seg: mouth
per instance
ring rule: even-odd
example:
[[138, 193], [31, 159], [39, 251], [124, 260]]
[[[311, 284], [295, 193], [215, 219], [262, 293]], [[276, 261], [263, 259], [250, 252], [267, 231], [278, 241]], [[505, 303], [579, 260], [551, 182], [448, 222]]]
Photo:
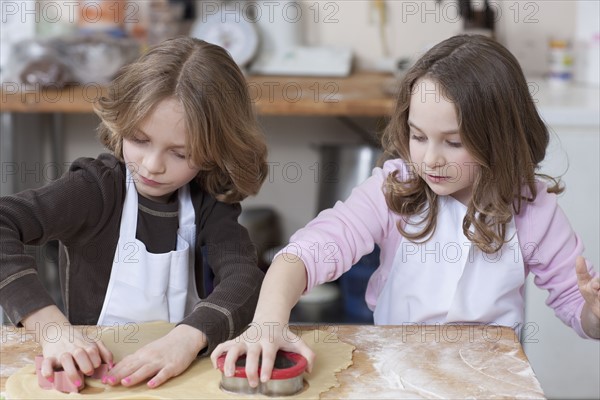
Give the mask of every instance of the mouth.
[[435, 182], [439, 182], [443, 181], [451, 179], [449, 178], [451, 177], [431, 174], [425, 174], [428, 180]]
[[155, 181], [144, 177], [145, 176], [139, 175], [138, 176], [143, 184], [150, 186], [157, 186], [162, 184], [160, 183]]

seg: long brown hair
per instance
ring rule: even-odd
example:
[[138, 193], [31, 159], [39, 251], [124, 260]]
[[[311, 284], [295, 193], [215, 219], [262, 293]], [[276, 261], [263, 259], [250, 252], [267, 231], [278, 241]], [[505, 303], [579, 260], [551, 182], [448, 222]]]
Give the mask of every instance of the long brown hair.
[[223, 48], [188, 36], [168, 40], [152, 48], [135, 62], [126, 66], [108, 88], [108, 96], [100, 99], [95, 105], [95, 112], [101, 119], [98, 131], [101, 142], [122, 161], [122, 139], [133, 136], [135, 130], [160, 101], [173, 97], [180, 102], [185, 114], [186, 140], [187, 154], [193, 164], [202, 168], [196, 178], [204, 189], [221, 201], [236, 202], [257, 193], [267, 174], [268, 167], [266, 161], [267, 150], [263, 135], [259, 130], [244, 76], [236, 64]]
[[[544, 158], [549, 139], [548, 130], [537, 112], [519, 63], [507, 49], [492, 39], [479, 35], [458, 35], [443, 41], [426, 52], [407, 73], [401, 84], [394, 113], [382, 136], [382, 144], [386, 158], [401, 158], [410, 164], [408, 115], [411, 96], [415, 84], [422, 78], [432, 79], [443, 88], [445, 94], [455, 105], [462, 144], [479, 165], [463, 225], [463, 233], [485, 253], [497, 252], [506, 241], [506, 226], [521, 209], [522, 201], [533, 201], [537, 194], [535, 182], [538, 176], [550, 178], [535, 172]], [[389, 208], [402, 216], [405, 224], [412, 215], [421, 214], [424, 219], [412, 223], [424, 223], [424, 229], [414, 234], [408, 233], [402, 224], [398, 224], [399, 231], [412, 241], [425, 240], [436, 230], [437, 196], [417, 174], [412, 173], [404, 180], [398, 179], [398, 170], [387, 177], [384, 187], [386, 201]], [[547, 192], [561, 193], [559, 182], [551, 178], [552, 183]]]

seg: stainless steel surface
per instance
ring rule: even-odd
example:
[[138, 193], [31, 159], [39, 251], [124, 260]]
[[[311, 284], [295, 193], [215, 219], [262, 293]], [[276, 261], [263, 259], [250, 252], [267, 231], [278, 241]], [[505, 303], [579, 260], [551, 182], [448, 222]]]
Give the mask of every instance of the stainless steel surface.
[[12, 194], [15, 192], [16, 182], [16, 177], [13, 173], [12, 169], [14, 166], [14, 128], [13, 123], [14, 117], [12, 113], [2, 112], [0, 115], [1, 120], [0, 123], [0, 162], [2, 166], [2, 184], [0, 188], [0, 196]]
[[270, 380], [265, 383], [261, 383], [255, 388], [250, 387], [247, 378], [235, 377], [227, 377], [223, 376], [221, 382], [221, 388], [226, 391], [234, 393], [253, 394], [263, 394], [269, 396], [290, 396], [295, 394], [302, 390], [304, 386], [303, 376], [301, 375], [294, 378], [279, 380]]
[[[304, 387], [303, 370], [299, 370], [300, 365], [293, 359], [287, 357], [278, 351], [274, 364], [272, 378], [266, 383], [260, 382], [258, 386], [253, 388], [249, 385], [248, 380], [245, 376], [239, 376], [227, 377], [222, 373], [221, 385], [221, 389], [230, 392], [248, 394], [261, 394], [269, 396], [286, 396], [293, 395], [301, 391]], [[240, 357], [236, 363], [236, 368], [245, 367], [246, 357]], [[281, 371], [285, 371], [285, 376], [296, 375], [286, 379], [282, 379]], [[259, 367], [262, 360], [262, 357], [259, 361]]]
[[319, 146], [321, 161], [319, 165], [319, 187], [318, 210], [319, 212], [325, 209], [330, 208], [339, 200], [343, 201], [348, 198], [353, 188], [367, 179], [371, 174], [381, 154], [381, 150], [371, 146], [362, 145], [335, 144], [337, 145], [325, 145]]

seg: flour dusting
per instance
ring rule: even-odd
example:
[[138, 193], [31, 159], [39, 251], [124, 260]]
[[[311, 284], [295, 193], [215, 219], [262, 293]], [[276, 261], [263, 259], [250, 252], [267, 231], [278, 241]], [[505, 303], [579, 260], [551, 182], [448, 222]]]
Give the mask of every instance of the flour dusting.
[[410, 398], [438, 399], [443, 398], [484, 398], [488, 399], [507, 398], [544, 398], [543, 392], [529, 364], [519, 356], [519, 343], [505, 338], [494, 341], [487, 341], [476, 335], [467, 335], [453, 342], [438, 340], [432, 337], [417, 335], [412, 336], [399, 334], [385, 337], [376, 326], [361, 330], [354, 341], [358, 347], [369, 351], [355, 351], [355, 357], [361, 355], [369, 359], [374, 370], [360, 377], [363, 381], [368, 379], [371, 383], [360, 389], [353, 388], [349, 398], [367, 398], [373, 395], [372, 387], [378, 387], [377, 393], [379, 398]]

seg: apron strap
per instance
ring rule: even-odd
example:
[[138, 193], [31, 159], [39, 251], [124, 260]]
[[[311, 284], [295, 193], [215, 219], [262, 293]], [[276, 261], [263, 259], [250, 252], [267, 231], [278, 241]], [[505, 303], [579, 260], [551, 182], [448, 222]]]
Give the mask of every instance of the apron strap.
[[138, 205], [138, 194], [135, 185], [134, 179], [128, 167], [126, 165], [126, 194], [122, 211], [120, 227], [120, 237], [129, 240], [135, 239], [137, 227]]
[[179, 224], [180, 228], [186, 226], [195, 225], [195, 213], [191, 199], [189, 184], [187, 184], [180, 188], [178, 192], [179, 216]]

